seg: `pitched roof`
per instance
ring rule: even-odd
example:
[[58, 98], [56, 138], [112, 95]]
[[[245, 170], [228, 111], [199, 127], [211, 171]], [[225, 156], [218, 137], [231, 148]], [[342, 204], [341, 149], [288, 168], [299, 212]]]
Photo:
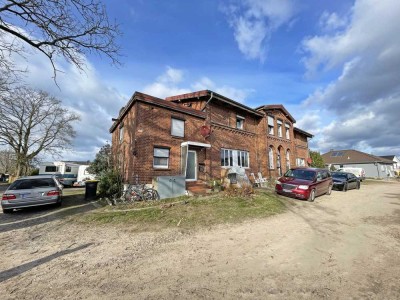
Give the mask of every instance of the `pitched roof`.
[[120, 111], [118, 118], [115, 119], [109, 131], [111, 133], [113, 132], [135, 102], [142, 102], [150, 104], [168, 109], [186, 114], [205, 119], [207, 114], [204, 112], [187, 107], [182, 106], [173, 102], [168, 101], [142, 93], [136, 91], [131, 98], [125, 107], [123, 107]]
[[209, 96], [211, 100], [211, 95], [212, 97], [230, 105], [240, 109], [257, 116], [259, 117], [263, 117], [262, 113], [254, 109], [240, 103], [229, 98], [219, 94], [210, 90], [202, 90], [200, 91], [173, 96], [165, 98], [167, 101], [176, 102], [180, 101], [181, 100], [197, 98]]
[[332, 150], [322, 155], [324, 162], [328, 164], [338, 164], [361, 163], [373, 163], [377, 162], [387, 164], [393, 164], [393, 161], [380, 157], [365, 153], [360, 151], [354, 150]]
[[308, 137], [312, 138], [313, 136], [313, 135], [303, 130], [296, 127], [292, 128], [295, 130], [293, 131], [296, 131], [302, 134], [307, 136]]
[[379, 156], [379, 157], [389, 160], [394, 161], [394, 160], [396, 156], [394, 155], [390, 155], [386, 156]]
[[296, 121], [293, 117], [286, 109], [282, 104], [273, 104], [269, 105], [265, 105], [257, 107], [256, 110], [281, 110], [285, 115], [287, 117], [291, 120], [292, 123], [295, 123]]

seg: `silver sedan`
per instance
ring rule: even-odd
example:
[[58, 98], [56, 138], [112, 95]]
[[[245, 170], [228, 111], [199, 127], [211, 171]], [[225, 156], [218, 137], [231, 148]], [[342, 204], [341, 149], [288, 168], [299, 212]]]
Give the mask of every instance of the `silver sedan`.
[[62, 201], [62, 185], [57, 180], [55, 176], [49, 175], [41, 175], [39, 176], [33, 176], [21, 177], [12, 183], [2, 196], [1, 201], [1, 205], [4, 213], [11, 213], [14, 209], [45, 205], [53, 204], [56, 205], [61, 205]]

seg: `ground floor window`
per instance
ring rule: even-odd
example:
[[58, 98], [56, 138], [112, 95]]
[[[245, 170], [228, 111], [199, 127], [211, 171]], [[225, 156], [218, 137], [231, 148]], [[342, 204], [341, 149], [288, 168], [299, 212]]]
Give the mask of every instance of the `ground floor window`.
[[237, 166], [247, 168], [249, 167], [249, 153], [248, 151], [244, 151], [227, 149], [221, 149], [221, 166], [226, 167], [230, 167]]
[[274, 159], [273, 148], [272, 145], [269, 149], [269, 154], [268, 152], [269, 158], [269, 169], [274, 169]]
[[305, 166], [305, 159], [303, 158], [297, 158], [296, 161], [296, 165], [299, 166]]
[[154, 150], [153, 167], [156, 168], [168, 168], [169, 164], [169, 154], [170, 150], [167, 148], [161, 148], [155, 147]]

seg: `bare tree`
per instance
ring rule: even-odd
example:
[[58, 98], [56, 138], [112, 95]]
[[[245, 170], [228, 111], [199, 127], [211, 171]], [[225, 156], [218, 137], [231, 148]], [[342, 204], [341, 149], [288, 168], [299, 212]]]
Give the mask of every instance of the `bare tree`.
[[15, 174], [15, 164], [16, 166], [15, 154], [13, 150], [11, 149], [2, 149], [4, 150], [0, 150], [0, 173]]
[[69, 62], [82, 69], [85, 63], [83, 54], [96, 53], [108, 57], [113, 63], [118, 64], [119, 48], [116, 43], [116, 38], [120, 33], [117, 24], [110, 22], [104, 5], [98, 0], [0, 0], [0, 69], [16, 71], [10, 58], [10, 53], [17, 53], [24, 56], [28, 52], [24, 45], [38, 50], [48, 57], [53, 68], [55, 77], [58, 71], [55, 64], [55, 57], [61, 55]]
[[57, 154], [61, 150], [66, 149], [72, 144], [72, 140], [75, 136], [75, 132], [72, 126], [73, 122], [79, 120], [79, 116], [71, 112], [66, 108], [62, 106], [61, 101], [43, 91], [37, 91], [24, 87], [20, 87], [9, 93], [0, 94], [0, 145], [8, 146], [15, 152], [16, 168], [16, 175], [23, 175], [27, 172], [32, 161], [41, 153]]

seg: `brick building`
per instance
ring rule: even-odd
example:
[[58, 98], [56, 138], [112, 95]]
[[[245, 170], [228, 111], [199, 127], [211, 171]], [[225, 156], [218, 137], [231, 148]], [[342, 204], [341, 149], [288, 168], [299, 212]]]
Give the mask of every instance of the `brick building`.
[[125, 181], [134, 183], [138, 178], [141, 183], [150, 183], [155, 176], [172, 175], [185, 175], [188, 182], [204, 181], [214, 178], [224, 177], [229, 169], [234, 166], [244, 168], [247, 174], [261, 172], [264, 177], [276, 177], [284, 173], [289, 167], [306, 165], [308, 157], [308, 140], [312, 135], [293, 126], [295, 120], [282, 105], [266, 105], [253, 109], [209, 90], [168, 97], [162, 100], [136, 91], [126, 106], [121, 109], [111, 128], [113, 154], [123, 174]]

